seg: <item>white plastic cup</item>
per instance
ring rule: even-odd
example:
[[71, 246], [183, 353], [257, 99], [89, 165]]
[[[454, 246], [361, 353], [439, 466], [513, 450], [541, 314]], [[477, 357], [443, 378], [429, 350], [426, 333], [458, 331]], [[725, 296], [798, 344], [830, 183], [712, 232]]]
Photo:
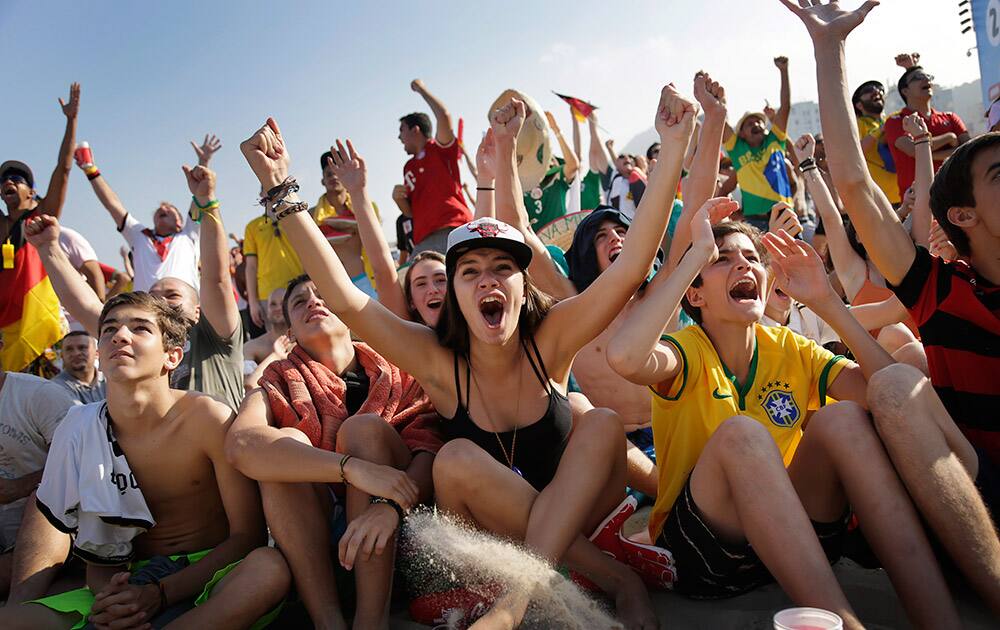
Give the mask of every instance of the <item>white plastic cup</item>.
[[816, 608], [802, 607], [783, 610], [775, 614], [773, 620], [774, 630], [843, 630], [843, 620], [834, 613]]

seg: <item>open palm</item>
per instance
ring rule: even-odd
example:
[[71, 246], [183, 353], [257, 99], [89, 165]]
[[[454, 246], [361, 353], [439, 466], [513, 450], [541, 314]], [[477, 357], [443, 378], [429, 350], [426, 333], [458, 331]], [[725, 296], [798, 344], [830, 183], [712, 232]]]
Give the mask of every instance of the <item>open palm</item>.
[[356, 191], [365, 188], [367, 174], [366, 165], [363, 159], [356, 151], [351, 141], [347, 140], [346, 149], [342, 141], [336, 140], [336, 146], [331, 146], [330, 150], [332, 158], [331, 163], [334, 174], [349, 191]]
[[874, 7], [879, 5], [879, 0], [867, 0], [858, 8], [852, 11], [844, 10], [837, 0], [831, 0], [824, 4], [822, 0], [778, 0], [803, 21], [810, 35], [814, 41], [823, 39], [844, 40], [858, 26], [862, 23], [867, 15]]
[[823, 261], [810, 245], [802, 241], [798, 241], [783, 230], [776, 233], [764, 234], [763, 241], [771, 256], [771, 267], [774, 273], [777, 287], [794, 299], [807, 305], [813, 304], [829, 296], [833, 290], [829, 283]]

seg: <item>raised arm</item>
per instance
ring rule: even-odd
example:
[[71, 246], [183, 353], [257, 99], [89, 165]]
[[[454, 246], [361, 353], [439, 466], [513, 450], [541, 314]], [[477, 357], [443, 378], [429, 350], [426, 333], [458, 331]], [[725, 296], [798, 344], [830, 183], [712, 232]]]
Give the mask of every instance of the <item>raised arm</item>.
[[582, 163], [582, 141], [580, 123], [572, 106], [570, 106], [570, 110], [572, 125], [573, 152], [577, 159], [578, 163]]
[[934, 175], [934, 169], [930, 134], [923, 118], [916, 112], [903, 119], [903, 129], [912, 138], [915, 154], [915, 178], [913, 183], [914, 199], [912, 210], [911, 237], [916, 244], [928, 247], [929, 243], [932, 215], [930, 205], [930, 190]]
[[692, 244], [683, 255], [672, 273], [658, 273], [644, 293], [643, 299], [634, 305], [608, 346], [607, 356], [609, 365], [624, 378], [638, 384], [649, 385], [670, 381], [678, 375], [683, 366], [678, 350], [672, 343], [661, 343], [661, 336], [673, 314], [679, 307], [686, 291], [705, 265], [709, 264], [719, 256], [712, 231], [710, 219], [711, 214], [731, 213], [738, 208], [736, 202], [724, 197], [707, 200], [691, 219]]
[[851, 400], [867, 407], [867, 379], [878, 370], [895, 362], [892, 358], [851, 314], [835, 292], [827, 279], [823, 263], [816, 252], [805, 242], [794, 239], [784, 231], [765, 234], [763, 241], [771, 256], [771, 267], [775, 277], [776, 286], [792, 298], [801, 302], [810, 308], [824, 321], [830, 325], [855, 356], [858, 365], [849, 365], [844, 368], [829, 388], [830, 396], [839, 400]]
[[69, 175], [72, 167], [80, 94], [80, 87], [79, 83], [73, 83], [70, 88], [70, 95], [68, 104], [59, 97], [59, 103], [66, 118], [66, 127], [60, 147], [56, 166], [52, 174], [46, 194], [39, 204], [38, 208], [40, 213], [60, 217], [65, 199]]
[[815, 138], [809, 134], [805, 134], [796, 141], [796, 147], [801, 159], [800, 166], [807, 190], [812, 197], [825, 229], [828, 247], [834, 268], [849, 300], [853, 300], [862, 287], [867, 275], [867, 263], [851, 246], [847, 236], [841, 215], [819, 169], [815, 163]]
[[[488, 129], [477, 149], [476, 158], [476, 180], [477, 186], [474, 219], [485, 217], [496, 218], [495, 199], [496, 157], [495, 145], [492, 129]], [[511, 225], [515, 224], [508, 221]]]
[[493, 167], [495, 171], [495, 201], [497, 218], [519, 230], [534, 253], [528, 270], [540, 289], [558, 299], [576, 295], [576, 289], [569, 280], [559, 272], [548, 250], [531, 227], [524, 203], [524, 198], [516, 165], [516, 139], [526, 114], [524, 102], [513, 99], [490, 116], [491, 127], [484, 138], [480, 150], [485, 154], [494, 152]]
[[845, 41], [851, 31], [862, 23], [866, 15], [879, 3], [875, 0], [868, 0], [855, 11], [843, 10], [837, 1], [803, 8], [790, 0], [779, 0], [803, 21], [813, 41], [816, 60], [820, 110], [828, 161], [835, 186], [873, 261], [889, 283], [898, 284], [909, 270], [915, 255], [915, 247], [909, 235], [900, 223], [888, 200], [872, 179], [861, 151], [856, 121], [849, 98], [845, 66]]
[[780, 101], [779, 108], [775, 117], [772, 123], [784, 132], [787, 132], [787, 127], [791, 106], [790, 85], [788, 67], [788, 57], [780, 56], [774, 59], [774, 64], [778, 68], [780, 75]]
[[[437, 372], [436, 366], [450, 364], [450, 358], [438, 343], [432, 330], [423, 325], [405, 321], [355, 287], [336, 254], [305, 209], [296, 192], [283, 184], [288, 176], [289, 155], [276, 122], [270, 117], [266, 124], [241, 144], [241, 150], [265, 191], [273, 191], [269, 210], [277, 219], [330, 310], [335, 314], [355, 333], [388, 360], [415, 377], [427, 388], [428, 384], [445, 383], [451, 375]], [[350, 154], [343, 159], [357, 160], [357, 154]]]
[[200, 217], [200, 255], [201, 267], [200, 294], [201, 312], [217, 335], [227, 340], [239, 329], [241, 321], [240, 314], [233, 296], [232, 282], [229, 270], [228, 238], [222, 222], [218, 201], [215, 196], [215, 173], [204, 166], [199, 165], [192, 169], [187, 166], [182, 167], [193, 196], [189, 217]]
[[550, 127], [558, 142], [562, 156], [565, 162], [562, 169], [562, 175], [566, 180], [571, 181], [576, 175], [579, 169], [579, 162], [576, 152], [570, 148], [563, 135], [555, 119], [554, 115], [550, 112], [546, 110], [545, 115]]
[[193, 141], [190, 142], [198, 158], [198, 165], [207, 167], [212, 157], [222, 146], [221, 141], [213, 134], [206, 134], [202, 144], [198, 145]]
[[[572, 357], [611, 323], [648, 275], [664, 233], [671, 204], [680, 176], [684, 153], [693, 131], [697, 107], [695, 103], [681, 96], [671, 83], [662, 89], [654, 124], [660, 136], [661, 149], [659, 162], [651, 177], [618, 257], [585, 291], [556, 305], [550, 312], [539, 332], [541, 336], [555, 333], [556, 357]], [[556, 374], [570, 366], [566, 365], [552, 367]]]
[[30, 219], [25, 226], [25, 235], [29, 243], [36, 248], [55, 292], [62, 305], [85, 329], [93, 337], [98, 337], [98, 320], [104, 305], [98, 297], [73, 266], [58, 242], [59, 234], [58, 220], [50, 215], [41, 215]]
[[610, 167], [610, 161], [603, 141], [600, 136], [597, 126], [597, 122], [596, 113], [592, 112], [588, 117], [588, 124], [590, 141], [589, 150], [589, 168], [593, 171], [598, 172], [602, 175], [607, 172]]
[[430, 108], [436, 120], [436, 130], [435, 139], [439, 145], [446, 146], [455, 140], [450, 114], [440, 99], [431, 93], [420, 79], [416, 79], [411, 82], [411, 89], [421, 95]]
[[694, 95], [704, 112], [704, 121], [689, 175], [685, 181], [682, 213], [676, 225], [668, 257], [668, 270], [673, 268], [683, 255], [691, 239], [690, 234], [691, 220], [694, 215], [715, 192], [719, 171], [719, 158], [727, 113], [724, 87], [712, 79], [707, 73], [699, 72], [694, 77]]
[[100, 264], [97, 260], [86, 260], [78, 270], [84, 277], [87, 283], [102, 302], [106, 299], [107, 290], [104, 275], [101, 269]]
[[82, 152], [77, 152], [75, 156], [77, 164], [84, 172], [100, 202], [110, 214], [115, 224], [116, 228], [120, 230], [124, 225], [128, 212], [117, 195], [103, 177], [100, 171], [93, 161], [93, 155], [91, 150], [91, 160], [86, 162]]
[[[399, 282], [396, 267], [382, 229], [367, 192], [367, 171], [365, 162], [355, 151], [349, 139], [346, 149], [339, 139], [335, 147], [331, 147], [332, 158], [328, 158], [328, 162], [337, 178], [342, 182], [351, 198], [362, 246], [371, 264], [380, 303], [399, 316], [405, 318], [408, 311], [404, 294]], [[357, 159], [346, 159], [351, 155]]]

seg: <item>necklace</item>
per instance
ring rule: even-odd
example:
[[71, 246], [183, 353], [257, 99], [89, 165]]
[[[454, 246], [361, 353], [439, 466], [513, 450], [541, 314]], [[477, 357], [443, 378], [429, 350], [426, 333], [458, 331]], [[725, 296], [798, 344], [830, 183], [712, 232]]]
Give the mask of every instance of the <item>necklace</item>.
[[[497, 431], [491, 431], [494, 435], [508, 464], [510, 469], [518, 475], [523, 477], [523, 473], [514, 463], [518, 424], [514, 424], [510, 453], [509, 455]], [[474, 383], [483, 403], [483, 407], [489, 421], [491, 427], [495, 429], [496, 425], [492, 419], [492, 415], [485, 402], [486, 399], [480, 387], [474, 370], [470, 370]], [[519, 422], [519, 409], [523, 371], [520, 365], [518, 367], [518, 379], [517, 396], [515, 406], [515, 417]]]

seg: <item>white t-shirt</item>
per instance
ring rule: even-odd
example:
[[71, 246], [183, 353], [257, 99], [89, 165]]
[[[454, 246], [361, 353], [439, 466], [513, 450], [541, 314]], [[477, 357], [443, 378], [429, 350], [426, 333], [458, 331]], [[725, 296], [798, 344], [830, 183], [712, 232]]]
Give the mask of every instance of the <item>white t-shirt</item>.
[[[15, 479], [40, 470], [44, 467], [47, 454], [55, 430], [63, 419], [68, 409], [77, 403], [63, 387], [32, 375], [8, 372], [0, 394], [0, 478]], [[0, 548], [6, 549], [13, 545], [25, 502], [24, 498], [5, 505], [0, 505]]]
[[608, 197], [614, 205], [614, 199], [618, 199], [616, 207], [620, 212], [631, 220], [634, 218], [637, 207], [633, 197], [628, 179], [620, 174], [616, 174], [612, 181]]
[[[70, 228], [60, 226], [59, 244], [66, 254], [74, 269], [80, 270], [85, 262], [98, 260], [97, 254], [87, 239], [78, 232]], [[63, 307], [62, 311], [71, 331], [85, 330], [83, 326]], [[81, 272], [81, 277], [85, 277]]]
[[[840, 341], [839, 337], [832, 327], [823, 320], [813, 311], [801, 303], [793, 302], [789, 315], [789, 320], [787, 327], [792, 331], [815, 342], [817, 345], [824, 346], [828, 343]], [[760, 320], [760, 324], [774, 327], [782, 325], [765, 315]]]
[[[135, 291], [148, 291], [154, 282], [165, 277], [173, 277], [184, 281], [197, 289], [199, 285], [199, 244], [200, 224], [188, 219], [180, 232], [170, 237], [158, 237], [129, 212], [120, 231], [131, 248], [135, 273], [134, 286]], [[167, 238], [171, 240], [166, 244], [167, 252], [165, 258], [161, 260], [153, 241], [165, 242]], [[148, 234], [143, 231], [148, 230]]]

